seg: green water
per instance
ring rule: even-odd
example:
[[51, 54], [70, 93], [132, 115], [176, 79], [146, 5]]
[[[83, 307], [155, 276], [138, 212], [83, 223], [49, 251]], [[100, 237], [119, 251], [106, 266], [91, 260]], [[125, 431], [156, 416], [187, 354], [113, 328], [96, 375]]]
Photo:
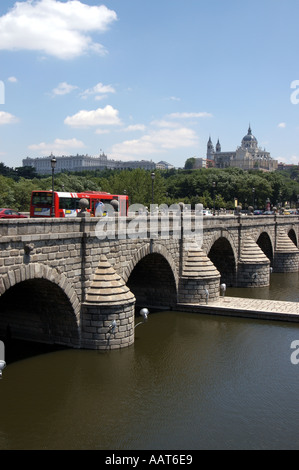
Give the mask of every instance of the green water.
[[[212, 316], [174, 312], [150, 313], [148, 322], [135, 328], [135, 345], [125, 350], [103, 352], [61, 349], [56, 351], [46, 351], [25, 343], [13, 344], [7, 347], [7, 363], [0, 385], [1, 415], [0, 420], [0, 449], [43, 449], [164, 450], [237, 449], [299, 449], [299, 366], [291, 363], [291, 342], [299, 339], [299, 324]], [[270, 289], [245, 289], [247, 296], [298, 301], [299, 285], [297, 274], [287, 275], [272, 275]], [[243, 290], [228, 288], [227, 295], [243, 295]]]

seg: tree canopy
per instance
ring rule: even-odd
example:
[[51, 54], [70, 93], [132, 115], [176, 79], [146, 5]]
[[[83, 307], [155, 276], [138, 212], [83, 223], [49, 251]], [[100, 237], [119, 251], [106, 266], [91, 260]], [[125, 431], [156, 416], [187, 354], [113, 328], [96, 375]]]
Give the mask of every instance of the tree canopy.
[[[88, 171], [77, 173], [66, 172], [54, 174], [54, 190], [73, 192], [93, 190], [100, 190], [116, 194], [128, 194], [130, 204], [139, 203], [149, 207], [154, 197], [154, 203], [159, 204], [164, 203], [168, 205], [182, 201], [193, 206], [197, 203], [201, 203], [206, 207], [210, 207], [233, 209], [236, 199], [243, 208], [253, 205], [259, 208], [264, 208], [268, 198], [273, 206], [287, 203], [294, 208], [298, 202], [299, 194], [299, 172], [290, 172], [279, 171], [267, 173], [258, 170], [246, 171], [236, 168], [218, 169], [214, 168], [204, 169], [195, 170], [174, 170], [156, 170], [154, 182], [151, 177], [151, 171], [141, 169], [129, 170], [122, 170]], [[12, 170], [0, 163], [0, 206], [12, 208], [23, 211], [29, 211], [31, 191], [39, 189], [52, 190], [52, 177], [30, 176], [31, 169], [23, 172], [18, 169]]]

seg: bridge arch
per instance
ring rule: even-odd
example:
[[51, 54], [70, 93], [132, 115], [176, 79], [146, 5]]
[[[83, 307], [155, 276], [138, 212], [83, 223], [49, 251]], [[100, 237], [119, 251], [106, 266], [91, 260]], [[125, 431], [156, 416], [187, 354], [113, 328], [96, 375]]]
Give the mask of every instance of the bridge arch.
[[61, 344], [73, 347], [80, 347], [80, 303], [76, 293], [69, 284], [66, 277], [55, 269], [35, 262], [4, 274], [0, 300], [0, 333], [5, 336], [8, 327], [12, 338], [15, 338], [53, 344]]
[[261, 249], [270, 261], [270, 266], [274, 267], [273, 266], [274, 255], [273, 244], [270, 236], [267, 231], [262, 231], [259, 235], [256, 242], [257, 244]]
[[178, 278], [177, 270], [173, 259], [165, 247], [159, 244], [149, 244], [138, 250], [127, 268], [126, 273], [124, 277], [127, 285], [136, 297], [136, 306], [166, 308], [170, 309], [176, 305], [177, 300]]
[[141, 248], [135, 252], [131, 260], [126, 267], [123, 273], [123, 278], [126, 283], [136, 265], [138, 264], [141, 259], [150, 254], [156, 253], [162, 255], [170, 266], [173, 273], [176, 285], [176, 289], [178, 286], [178, 282], [179, 278], [177, 270], [176, 264], [173, 258], [166, 248], [162, 245], [157, 243], [152, 244], [148, 243]]
[[232, 244], [229, 239], [225, 236], [221, 236], [215, 240], [208, 253], [208, 256], [221, 275], [220, 283], [224, 283], [228, 286], [234, 286], [236, 281], [237, 264], [236, 263], [237, 257]]
[[215, 232], [211, 237], [210, 236], [207, 243], [205, 243], [205, 236], [204, 238], [203, 249], [206, 253], [210, 252], [214, 244], [221, 238], [225, 238], [229, 244], [233, 253], [235, 261], [236, 260], [238, 259], [238, 250], [236, 246], [235, 245], [235, 240], [234, 238], [227, 229], [221, 229], [221, 231], [219, 231]]
[[288, 235], [289, 237], [293, 242], [296, 246], [298, 246], [298, 242], [295, 230], [293, 229], [295, 228], [292, 228], [288, 231]]

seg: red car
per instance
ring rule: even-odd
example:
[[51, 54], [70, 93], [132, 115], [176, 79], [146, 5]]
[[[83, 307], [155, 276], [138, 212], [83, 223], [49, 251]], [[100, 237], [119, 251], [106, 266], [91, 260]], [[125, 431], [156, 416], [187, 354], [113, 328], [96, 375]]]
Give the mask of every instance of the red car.
[[7, 208], [0, 208], [0, 218], [10, 219], [15, 218], [27, 218], [27, 216], [23, 215], [17, 211]]

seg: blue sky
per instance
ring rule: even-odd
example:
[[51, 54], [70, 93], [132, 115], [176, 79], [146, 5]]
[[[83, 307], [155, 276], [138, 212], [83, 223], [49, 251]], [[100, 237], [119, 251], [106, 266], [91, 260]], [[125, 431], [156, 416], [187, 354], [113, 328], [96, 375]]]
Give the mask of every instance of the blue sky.
[[0, 161], [11, 167], [22, 166], [22, 158], [33, 157], [85, 154], [96, 156], [103, 151], [111, 158], [119, 160], [164, 160], [180, 168], [190, 156], [205, 157], [209, 135], [215, 145], [219, 137], [223, 152], [235, 150], [247, 132], [249, 122], [260, 146], [270, 152], [273, 158], [289, 163], [299, 163], [299, 1], [295, 0], [110, 0], [102, 2], [94, 0], [21, 0], [0, 0]]

